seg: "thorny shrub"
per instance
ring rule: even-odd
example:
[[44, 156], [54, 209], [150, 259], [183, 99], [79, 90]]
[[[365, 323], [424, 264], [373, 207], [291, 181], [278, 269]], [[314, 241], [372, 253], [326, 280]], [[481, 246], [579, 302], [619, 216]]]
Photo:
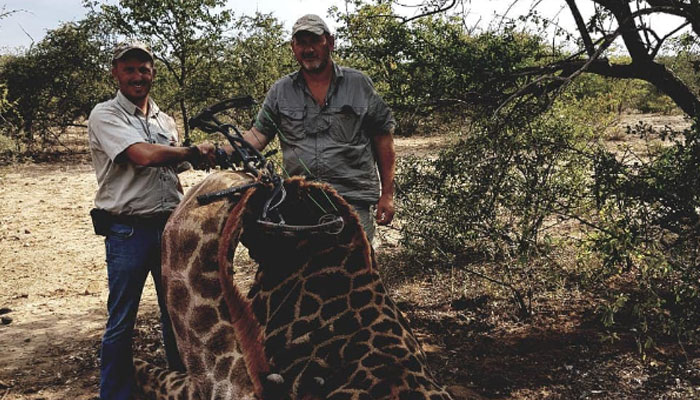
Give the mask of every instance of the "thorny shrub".
[[534, 298], [547, 288], [559, 269], [557, 261], [548, 257], [553, 247], [563, 242], [556, 229], [581, 204], [583, 190], [590, 182], [590, 159], [581, 156], [593, 133], [590, 124], [573, 125], [567, 116], [573, 108], [558, 103], [551, 111], [535, 117], [510, 114], [508, 119], [480, 121], [461, 141], [432, 160], [409, 159], [400, 165], [398, 197], [403, 220], [402, 237], [405, 252], [419, 265], [428, 265], [438, 269], [457, 267], [467, 269], [474, 277], [493, 284], [513, 299], [521, 316], [531, 315]]
[[[681, 132], [665, 129], [659, 137], [668, 145], [653, 147], [653, 152], [642, 155], [631, 152], [618, 154], [602, 151], [596, 156], [594, 196], [599, 210], [598, 229], [589, 238], [589, 244], [601, 257], [600, 277], [604, 280], [607, 300], [601, 307], [603, 319], [613, 337], [620, 328], [632, 325], [642, 352], [653, 346], [655, 338], [670, 337], [682, 341], [695, 341], [700, 333], [700, 223], [700, 127], [696, 121], [692, 127]], [[636, 127], [630, 131], [645, 137], [649, 135], [650, 128]]]

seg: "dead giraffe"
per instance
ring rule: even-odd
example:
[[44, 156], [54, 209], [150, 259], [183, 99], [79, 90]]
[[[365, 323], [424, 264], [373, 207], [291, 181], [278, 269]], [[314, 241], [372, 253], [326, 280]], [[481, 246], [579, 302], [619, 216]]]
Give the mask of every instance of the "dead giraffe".
[[[295, 178], [285, 181], [287, 197], [280, 207], [288, 227], [316, 225], [326, 212], [331, 211], [343, 218], [344, 226], [340, 232], [289, 230], [274, 224], [257, 223], [267, 194], [265, 190], [249, 189], [235, 204], [226, 200], [200, 207], [195, 201], [198, 195], [248, 183], [254, 179], [242, 173], [214, 173], [189, 192], [166, 226], [163, 253], [163, 281], [180, 351], [188, 372], [184, 374], [160, 370], [140, 361], [136, 361], [137, 381], [148, 399], [179, 399], [451, 399], [450, 395], [436, 382], [428, 370], [424, 354], [399, 310], [387, 295], [376, 270], [374, 257], [357, 217], [349, 205], [328, 186]], [[239, 240], [248, 248], [251, 256], [259, 265], [254, 284], [245, 298], [232, 282], [230, 261]]]

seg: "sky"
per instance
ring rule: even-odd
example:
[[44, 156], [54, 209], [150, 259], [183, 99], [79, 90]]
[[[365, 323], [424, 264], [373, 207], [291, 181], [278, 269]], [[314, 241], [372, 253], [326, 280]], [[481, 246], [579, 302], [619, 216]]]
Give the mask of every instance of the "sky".
[[[62, 23], [81, 20], [85, 16], [86, 10], [82, 5], [82, 0], [0, 0], [0, 10], [4, 4], [6, 10], [20, 10], [12, 15], [0, 21], [0, 53], [19, 47], [26, 48], [42, 39], [48, 30], [56, 28]], [[289, 30], [296, 19], [305, 14], [310, 13], [317, 14], [325, 18], [333, 30], [332, 22], [327, 18], [327, 9], [334, 4], [344, 11], [345, 7], [345, 0], [247, 0], [243, 1], [229, 0], [229, 7], [238, 15], [246, 14], [250, 15], [258, 11], [265, 13], [273, 13], [280, 20], [285, 22], [285, 27]], [[489, 19], [494, 7], [507, 7], [513, 0], [493, 0], [491, 1], [472, 1], [471, 18]], [[404, 13], [408, 15], [416, 10], [405, 9]], [[116, 0], [104, 0], [104, 2], [116, 3]], [[405, 3], [417, 3], [413, 0], [406, 0]]]
[[[0, 0], [0, 12], [4, 4], [6, 10], [18, 10], [17, 12], [0, 21], [0, 53], [10, 53], [17, 48], [26, 48], [42, 39], [48, 30], [56, 28], [62, 23], [81, 20], [85, 16], [86, 10], [82, 5], [82, 0]], [[334, 5], [343, 10], [345, 9], [345, 0], [228, 0], [228, 7], [238, 16], [245, 14], [251, 15], [258, 11], [265, 13], [273, 13], [275, 17], [284, 22], [288, 32], [296, 19], [305, 14], [312, 13], [322, 16], [333, 30], [333, 21], [327, 17], [327, 10]], [[500, 15], [513, 4], [514, 0], [471, 0], [469, 4], [467, 26], [477, 25], [481, 28], [486, 29], [490, 21], [494, 21], [494, 14]], [[515, 17], [528, 8], [533, 2], [539, 4], [538, 10], [549, 17], [557, 16], [564, 27], [571, 31], [574, 25], [569, 10], [562, 7], [567, 3], [563, 0], [522, 0], [516, 2], [514, 9], [510, 11], [510, 16]], [[579, 1], [579, 6], [584, 15], [592, 13], [592, 1]], [[416, 12], [416, 8], [406, 9], [395, 10], [401, 14], [409, 16]], [[422, 0], [401, 0], [402, 4], [416, 4]], [[100, 0], [102, 2], [115, 3], [119, 0]], [[664, 24], [675, 28], [675, 21]]]
[[[48, 30], [56, 28], [62, 23], [81, 20], [86, 15], [86, 10], [82, 5], [82, 0], [0, 0], [0, 9], [4, 4], [6, 10], [20, 10], [20, 11], [0, 21], [0, 49], [10, 49], [18, 47], [28, 47], [33, 42], [39, 42], [44, 36]], [[313, 13], [326, 17], [328, 8], [334, 4], [344, 8], [344, 1], [340, 0], [251, 0], [241, 1], [229, 0], [229, 6], [237, 15], [252, 14], [258, 11], [266, 13], [273, 12], [278, 19], [285, 21], [288, 30], [298, 17], [308, 13]], [[113, 0], [103, 1], [104, 2], [117, 3]]]

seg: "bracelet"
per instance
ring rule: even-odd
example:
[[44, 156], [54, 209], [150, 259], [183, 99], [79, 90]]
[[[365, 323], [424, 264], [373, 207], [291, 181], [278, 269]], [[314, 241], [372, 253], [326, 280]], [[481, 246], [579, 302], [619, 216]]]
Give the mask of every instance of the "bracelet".
[[196, 145], [192, 145], [188, 147], [188, 157], [189, 161], [196, 163], [199, 161], [201, 157], [201, 153], [199, 149]]

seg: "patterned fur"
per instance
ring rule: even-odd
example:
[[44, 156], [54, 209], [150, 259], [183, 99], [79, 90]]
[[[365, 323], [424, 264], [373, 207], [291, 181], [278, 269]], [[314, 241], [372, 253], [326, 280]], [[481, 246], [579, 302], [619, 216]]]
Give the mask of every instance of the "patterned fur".
[[[339, 234], [300, 232], [291, 235], [257, 223], [265, 198], [265, 190], [249, 189], [235, 205], [225, 200], [199, 208], [195, 199], [197, 195], [247, 183], [252, 179], [240, 173], [218, 173], [212, 175], [190, 192], [167, 225], [164, 237], [163, 274], [179, 348], [188, 370], [187, 374], [164, 371], [136, 361], [137, 376], [146, 398], [210, 399], [451, 399], [450, 395], [436, 382], [428, 370], [424, 354], [400, 311], [388, 296], [376, 270], [375, 259], [355, 213], [330, 187], [296, 178], [286, 181], [287, 198], [280, 208], [289, 225], [314, 225], [327, 213], [343, 216], [345, 227]], [[259, 265], [253, 286], [245, 298], [232, 281], [230, 260], [239, 240], [249, 249], [250, 255]], [[283, 383], [274, 385], [267, 377], [272, 373], [281, 375]]]

